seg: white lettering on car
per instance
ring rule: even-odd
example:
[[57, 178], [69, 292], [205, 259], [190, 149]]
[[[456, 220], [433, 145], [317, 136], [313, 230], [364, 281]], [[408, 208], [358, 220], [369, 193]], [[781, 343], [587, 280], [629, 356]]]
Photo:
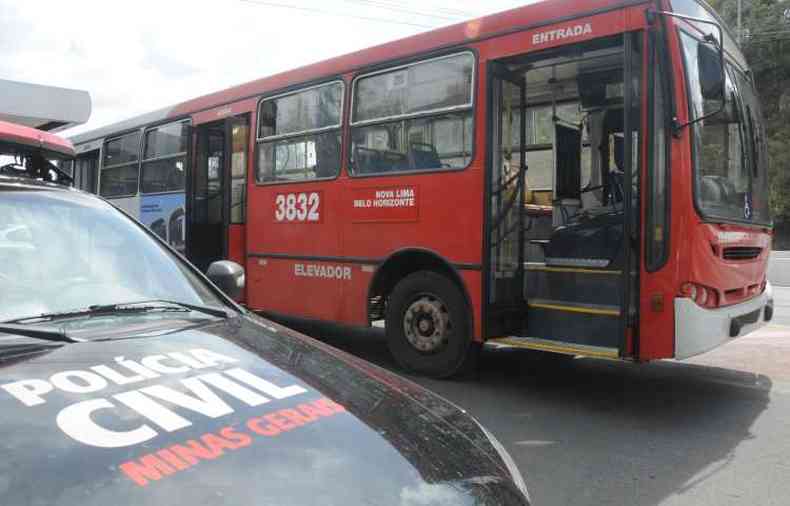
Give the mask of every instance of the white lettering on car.
[[157, 378], [161, 375], [144, 367], [140, 364], [131, 360], [127, 360], [122, 356], [113, 359], [120, 365], [149, 379]]
[[107, 387], [108, 383], [104, 378], [96, 374], [90, 372], [76, 370], [78, 371], [66, 371], [55, 374], [50, 378], [50, 383], [60, 390], [72, 393], [89, 393], [99, 391]]
[[79, 402], [69, 406], [60, 411], [56, 418], [56, 422], [63, 432], [81, 443], [106, 448], [124, 447], [142, 443], [155, 437], [158, 433], [148, 425], [142, 425], [134, 429], [126, 431], [117, 431], [106, 429], [92, 420], [91, 415], [96, 411], [103, 409], [114, 409], [114, 405], [105, 398]]
[[146, 377], [142, 375], [126, 376], [105, 365], [100, 365], [91, 367], [92, 370], [119, 385], [122, 385], [134, 383], [146, 380]]
[[175, 360], [180, 362], [194, 369], [202, 369], [207, 367], [211, 367], [212, 363], [206, 363], [182, 353], [178, 352], [172, 352], [167, 354]]
[[[143, 393], [140, 389], [134, 391], [126, 392], [115, 395], [114, 398], [119, 401], [138, 414], [144, 416], [164, 430], [172, 432], [191, 426], [192, 424], [189, 420], [179, 415]], [[92, 443], [84, 441], [87, 445]]]
[[154, 371], [164, 374], [176, 374], [186, 372], [191, 369], [187, 366], [178, 366], [174, 367], [161, 363], [166, 360], [172, 360], [171, 358], [164, 355], [155, 355], [144, 357], [141, 361], [142, 365]]
[[[143, 443], [156, 437], [159, 429], [172, 432], [191, 426], [190, 413], [210, 418], [219, 418], [233, 413], [234, 409], [226, 400], [228, 396], [252, 407], [306, 393], [306, 389], [296, 384], [281, 386], [239, 367], [184, 378], [178, 381], [178, 386], [157, 384], [115, 394], [110, 398], [97, 398], [80, 401], [63, 408], [56, 416], [56, 424], [69, 437], [84, 444], [104, 448], [124, 447]], [[27, 407], [39, 406], [46, 403], [46, 396], [57, 390], [71, 394], [89, 394], [108, 388], [110, 382], [123, 385], [162, 377], [158, 373], [169, 375], [235, 363], [237, 359], [206, 349], [194, 349], [183, 353], [179, 352], [146, 356], [137, 361], [116, 357], [115, 362], [138, 374], [134, 376], [123, 375], [108, 365], [91, 366], [89, 370], [71, 370], [54, 373], [48, 380], [26, 379], [5, 384], [0, 387]], [[119, 429], [133, 418], [120, 410], [130, 410], [149, 422], [139, 422], [125, 430]], [[108, 426], [104, 425], [113, 413], [119, 421]], [[175, 406], [184, 410], [177, 413], [167, 406]], [[94, 413], [104, 411], [100, 419], [94, 419]]]
[[38, 379], [28, 379], [6, 384], [0, 386], [10, 394], [15, 397], [28, 407], [46, 403], [41, 396], [52, 391], [54, 388], [50, 382]]
[[208, 366], [216, 366], [223, 363], [235, 363], [239, 360], [205, 349], [195, 349], [191, 351], [192, 355], [197, 359], [201, 361]]

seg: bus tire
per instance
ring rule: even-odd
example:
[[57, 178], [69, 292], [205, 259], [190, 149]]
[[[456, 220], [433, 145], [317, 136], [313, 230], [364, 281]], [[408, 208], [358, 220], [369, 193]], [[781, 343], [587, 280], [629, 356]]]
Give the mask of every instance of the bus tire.
[[477, 356], [476, 349], [472, 342], [470, 312], [462, 292], [457, 285], [444, 276], [431, 271], [418, 271], [406, 277], [396, 284], [389, 298], [386, 316], [386, 337], [388, 347], [395, 360], [402, 368], [418, 374], [436, 378], [446, 378], [470, 370]]

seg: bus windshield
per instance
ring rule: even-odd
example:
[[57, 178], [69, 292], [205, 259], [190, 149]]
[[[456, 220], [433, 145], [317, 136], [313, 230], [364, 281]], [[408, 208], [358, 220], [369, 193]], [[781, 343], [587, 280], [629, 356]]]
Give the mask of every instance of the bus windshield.
[[712, 114], [721, 108], [721, 102], [705, 100], [701, 89], [697, 59], [698, 47], [703, 42], [681, 30], [681, 37], [688, 81], [690, 121], [698, 120], [706, 115], [710, 116], [692, 125], [692, 149], [694, 165], [694, 190], [697, 207], [704, 219], [712, 221], [733, 221], [769, 225], [771, 221], [769, 212], [767, 178], [767, 153], [762, 115], [752, 80], [733, 63], [726, 63], [725, 106], [719, 113]]

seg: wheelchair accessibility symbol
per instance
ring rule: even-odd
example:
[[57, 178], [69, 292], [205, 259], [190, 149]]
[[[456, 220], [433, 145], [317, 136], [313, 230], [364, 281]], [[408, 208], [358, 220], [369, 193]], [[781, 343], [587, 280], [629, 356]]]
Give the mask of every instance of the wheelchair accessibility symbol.
[[752, 208], [750, 200], [750, 196], [748, 192], [744, 196], [744, 215], [745, 219], [750, 220], [752, 215]]

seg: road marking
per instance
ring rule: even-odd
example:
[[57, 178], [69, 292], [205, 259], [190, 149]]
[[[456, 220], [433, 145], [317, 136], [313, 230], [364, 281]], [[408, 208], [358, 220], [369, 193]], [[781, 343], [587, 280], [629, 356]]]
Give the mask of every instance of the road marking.
[[539, 440], [525, 440], [519, 441], [513, 443], [518, 446], [539, 447], [551, 446], [557, 444], [557, 441]]

